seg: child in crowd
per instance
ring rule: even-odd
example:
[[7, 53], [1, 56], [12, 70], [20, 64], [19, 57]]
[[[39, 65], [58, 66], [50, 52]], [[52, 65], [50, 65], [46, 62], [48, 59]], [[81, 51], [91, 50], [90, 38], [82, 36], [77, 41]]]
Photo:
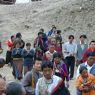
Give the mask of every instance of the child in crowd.
[[25, 74], [32, 69], [33, 66], [35, 53], [33, 49], [31, 49], [31, 43], [26, 43], [26, 49], [23, 50], [22, 54], [24, 58], [24, 74]]

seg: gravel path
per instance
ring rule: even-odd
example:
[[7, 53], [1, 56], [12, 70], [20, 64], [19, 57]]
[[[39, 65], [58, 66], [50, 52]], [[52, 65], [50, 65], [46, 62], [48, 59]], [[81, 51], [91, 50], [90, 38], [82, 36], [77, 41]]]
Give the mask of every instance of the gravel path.
[[[13, 77], [11, 73], [12, 72], [12, 68], [6, 65], [2, 68], [0, 68], [0, 74], [1, 74], [6, 77], [7, 82], [14, 81], [16, 81]], [[75, 80], [76, 79], [70, 81], [70, 88], [69, 88], [71, 95], [76, 95], [75, 92]]]

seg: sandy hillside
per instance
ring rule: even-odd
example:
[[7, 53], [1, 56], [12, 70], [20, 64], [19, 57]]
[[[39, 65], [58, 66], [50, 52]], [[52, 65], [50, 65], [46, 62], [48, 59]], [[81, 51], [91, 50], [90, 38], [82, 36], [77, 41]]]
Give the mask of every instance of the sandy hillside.
[[[73, 33], [76, 37], [77, 39], [77, 34], [81, 34], [82, 33], [87, 34], [90, 39], [90, 37], [91, 35], [93, 39], [95, 36], [93, 35], [95, 28], [95, 0], [41, 0], [43, 1], [36, 2], [32, 2], [29, 4], [25, 4], [9, 5], [0, 5], [0, 33], [1, 35], [2, 33], [4, 39], [4, 37], [9, 38], [9, 35], [17, 32], [21, 32], [23, 34], [23, 38], [26, 40], [29, 40], [34, 41], [31, 39], [34, 39], [34, 34], [35, 36], [39, 29], [39, 28], [43, 27], [44, 28], [46, 32], [50, 29], [51, 25], [54, 24], [59, 28], [57, 29], [61, 29], [64, 35], [65, 40], [66, 38], [66, 36]], [[5, 37], [3, 34], [6, 34]]]

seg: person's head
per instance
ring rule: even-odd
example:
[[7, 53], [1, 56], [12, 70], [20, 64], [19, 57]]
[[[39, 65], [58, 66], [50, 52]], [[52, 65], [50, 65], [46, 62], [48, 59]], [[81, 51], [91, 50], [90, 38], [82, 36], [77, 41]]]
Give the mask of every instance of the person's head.
[[12, 82], [8, 84], [7, 87], [6, 91], [6, 95], [26, 95], [26, 92], [23, 86], [19, 83], [15, 82]]
[[14, 42], [15, 40], [15, 36], [13, 34], [11, 37], [11, 41]]
[[21, 41], [19, 39], [16, 43], [16, 48], [20, 48], [21, 46]]
[[6, 83], [2, 76], [0, 74], [0, 95], [6, 95]]
[[38, 32], [38, 37], [42, 37], [43, 35], [43, 33], [42, 32]]
[[95, 49], [95, 40], [92, 40], [90, 43], [90, 48]]
[[60, 35], [61, 34], [61, 30], [57, 30], [57, 34]]
[[49, 45], [49, 50], [52, 54], [54, 52], [55, 48], [55, 46], [53, 45]]
[[87, 78], [88, 76], [88, 72], [86, 66], [81, 66], [79, 70], [79, 72], [83, 78]]
[[53, 55], [53, 61], [56, 63], [54, 64], [59, 64], [61, 59], [61, 55], [57, 52], [56, 51]]
[[51, 43], [52, 45], [56, 45], [56, 39], [55, 38], [51, 38], [50, 44]]
[[85, 39], [87, 39], [86, 35], [82, 35], [80, 36], [80, 40], [83, 44], [85, 41]]
[[21, 33], [17, 33], [16, 36], [16, 38], [20, 38], [21, 40], [22, 36]]
[[53, 63], [50, 61], [44, 61], [41, 66], [41, 69], [45, 78], [49, 80], [49, 78], [50, 80], [53, 74]]
[[87, 57], [87, 62], [89, 66], [92, 66], [95, 62], [95, 52], [88, 52]]
[[31, 49], [31, 43], [26, 43], [26, 49], [29, 50]]
[[36, 57], [33, 67], [36, 71], [41, 71], [41, 69], [42, 59], [38, 57], [37, 59]]
[[73, 35], [69, 35], [69, 37], [68, 38], [70, 43], [72, 43], [74, 39], [74, 36]]
[[44, 33], [44, 29], [42, 28], [38, 31]]
[[56, 26], [54, 25], [52, 25], [52, 31], [56, 32]]

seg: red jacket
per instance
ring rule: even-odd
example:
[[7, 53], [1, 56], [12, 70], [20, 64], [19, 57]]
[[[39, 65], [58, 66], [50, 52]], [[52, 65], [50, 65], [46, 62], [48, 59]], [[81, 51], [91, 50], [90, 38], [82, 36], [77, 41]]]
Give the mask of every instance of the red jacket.
[[85, 51], [85, 52], [83, 56], [82, 61], [85, 62], [87, 61], [87, 54], [90, 52], [95, 52], [95, 49], [89, 48]]

